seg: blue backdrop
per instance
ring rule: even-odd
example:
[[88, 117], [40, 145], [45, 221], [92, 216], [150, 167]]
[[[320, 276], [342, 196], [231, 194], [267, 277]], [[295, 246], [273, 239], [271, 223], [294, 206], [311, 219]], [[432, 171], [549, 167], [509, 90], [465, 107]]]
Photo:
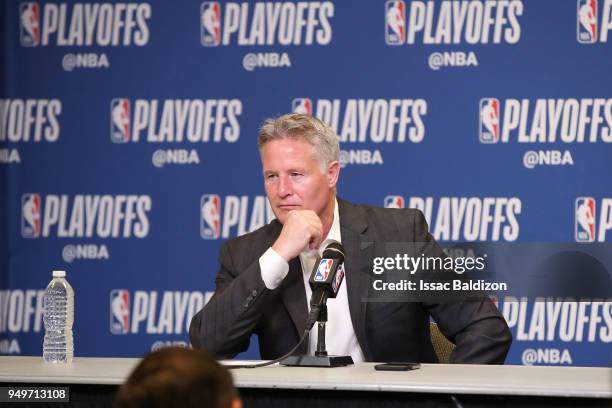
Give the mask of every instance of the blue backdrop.
[[[612, 51], [607, 35], [612, 33], [612, 0], [519, 1], [364, 1], [336, 2], [152, 2], [124, 3], [7, 1], [2, 4], [0, 150], [0, 354], [40, 355], [42, 346], [42, 292], [54, 269], [65, 269], [76, 293], [75, 356], [137, 356], [166, 344], [187, 344], [190, 318], [212, 294], [221, 242], [256, 228], [273, 218], [265, 200], [256, 145], [257, 130], [264, 119], [294, 110], [314, 114], [332, 125], [340, 137], [342, 166], [339, 196], [357, 203], [421, 208], [436, 239], [443, 241], [602, 243], [612, 240]], [[612, 301], [551, 301], [537, 305], [516, 299], [499, 299], [498, 305], [516, 336], [507, 363], [609, 366], [611, 359]], [[257, 358], [254, 346], [243, 356]]]

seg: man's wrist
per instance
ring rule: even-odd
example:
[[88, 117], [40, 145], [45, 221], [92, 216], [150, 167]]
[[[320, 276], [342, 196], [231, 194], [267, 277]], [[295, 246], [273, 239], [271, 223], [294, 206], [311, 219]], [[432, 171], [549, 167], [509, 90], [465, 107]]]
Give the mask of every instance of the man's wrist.
[[275, 242], [271, 247], [270, 249], [271, 249], [279, 256], [288, 263], [291, 258], [283, 251], [282, 247]]

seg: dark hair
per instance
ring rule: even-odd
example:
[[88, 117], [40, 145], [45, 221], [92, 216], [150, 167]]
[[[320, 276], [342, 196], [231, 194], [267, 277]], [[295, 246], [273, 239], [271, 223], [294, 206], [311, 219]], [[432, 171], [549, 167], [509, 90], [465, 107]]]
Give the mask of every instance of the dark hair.
[[228, 406], [233, 398], [238, 397], [230, 373], [223, 367], [208, 352], [177, 347], [163, 348], [148, 355], [140, 362], [120, 389], [114, 405], [119, 408], [130, 407], [205, 407], [224, 408]]

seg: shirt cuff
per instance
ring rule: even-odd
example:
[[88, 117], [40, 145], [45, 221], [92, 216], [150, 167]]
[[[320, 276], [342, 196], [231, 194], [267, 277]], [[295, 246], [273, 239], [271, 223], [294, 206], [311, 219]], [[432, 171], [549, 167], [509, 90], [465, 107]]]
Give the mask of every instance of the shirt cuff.
[[288, 273], [289, 269], [289, 265], [271, 246], [259, 259], [259, 263], [260, 267], [262, 280], [263, 280], [266, 287], [271, 290], [277, 288]]

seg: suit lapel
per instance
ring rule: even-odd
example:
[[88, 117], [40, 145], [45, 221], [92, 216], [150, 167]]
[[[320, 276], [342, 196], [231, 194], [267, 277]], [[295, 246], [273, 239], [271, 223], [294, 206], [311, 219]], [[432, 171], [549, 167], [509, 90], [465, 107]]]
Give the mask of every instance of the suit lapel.
[[368, 241], [364, 234], [367, 229], [366, 215], [364, 209], [360, 207], [354, 206], [347, 202], [338, 198], [341, 233], [342, 244], [346, 250], [345, 265], [347, 290], [351, 319], [356, 336], [362, 350], [368, 361], [371, 354], [367, 346], [365, 330], [366, 308], [366, 304], [362, 301], [362, 297], [368, 297], [368, 291], [370, 283], [370, 274], [367, 273], [366, 265], [362, 265], [362, 242]]
[[[282, 300], [294, 324], [297, 331], [298, 338], [301, 336], [305, 329], [308, 312], [308, 308], [302, 273], [301, 263], [299, 257], [295, 257], [289, 263], [289, 271], [287, 276], [283, 281], [279, 288]], [[308, 342], [306, 340], [299, 351], [301, 353], [306, 353]]]

